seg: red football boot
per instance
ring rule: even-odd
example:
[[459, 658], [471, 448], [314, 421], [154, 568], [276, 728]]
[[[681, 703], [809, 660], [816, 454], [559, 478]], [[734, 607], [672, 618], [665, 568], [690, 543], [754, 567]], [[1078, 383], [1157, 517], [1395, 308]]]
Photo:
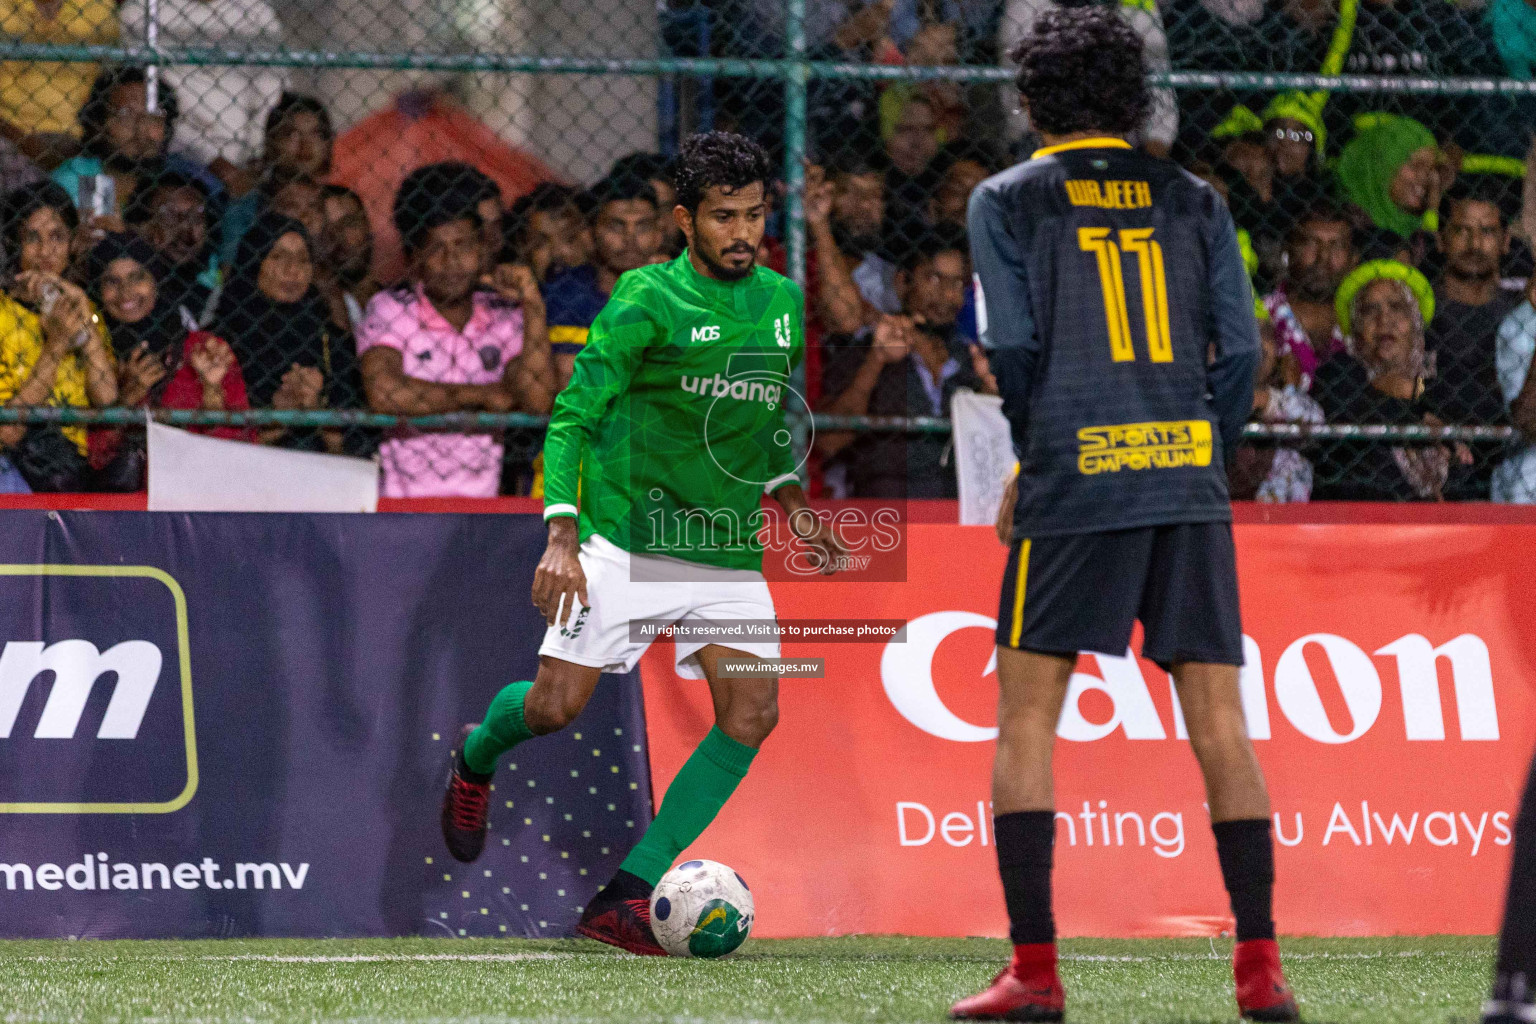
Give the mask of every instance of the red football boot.
[[1238, 942], [1234, 950], [1233, 965], [1236, 984], [1236, 997], [1242, 1018], [1260, 1022], [1297, 1022], [1301, 1019], [1295, 998], [1282, 971], [1277, 941], [1270, 939], [1256, 939]]
[[596, 894], [586, 907], [576, 928], [577, 934], [643, 956], [666, 956], [668, 952], [656, 941], [651, 925], [649, 896], [641, 897], [640, 893], [648, 889], [644, 882], [622, 870], [616, 879]]
[[463, 757], [463, 744], [476, 726], [472, 724], [463, 727], [458, 750], [453, 753], [451, 766], [441, 806], [440, 823], [445, 843], [451, 855], [460, 862], [471, 863], [479, 857], [484, 847], [488, 825], [488, 811], [491, 776], [474, 773], [465, 763]]
[[950, 1010], [950, 1019], [961, 1020], [1032, 1022], [1059, 1022], [1064, 1020], [1064, 991], [1057, 973], [1057, 956], [1055, 943], [1016, 945], [1010, 965], [997, 975], [989, 988], [979, 994], [957, 1002]]

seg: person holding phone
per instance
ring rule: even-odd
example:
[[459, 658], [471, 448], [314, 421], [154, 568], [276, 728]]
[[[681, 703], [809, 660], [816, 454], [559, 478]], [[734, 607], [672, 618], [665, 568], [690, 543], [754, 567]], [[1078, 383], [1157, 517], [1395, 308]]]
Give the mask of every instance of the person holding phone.
[[[70, 243], [79, 221], [72, 203], [60, 187], [47, 181], [13, 190], [0, 199], [0, 230], [13, 274], [0, 299], [0, 403], [8, 407], [45, 405], [101, 408], [115, 404], [118, 392], [116, 367], [101, 318], [85, 293], [63, 277], [70, 258]], [[0, 449], [37, 491], [89, 490], [92, 485], [86, 427], [48, 424], [0, 424]]]
[[215, 222], [223, 209], [223, 185], [205, 166], [170, 150], [181, 108], [176, 91], [164, 80], [159, 85], [156, 102], [151, 105], [144, 67], [107, 67], [96, 77], [86, 101], [77, 114], [84, 151], [55, 168], [50, 177], [68, 193], [85, 223], [75, 243], [75, 256], [80, 258], [108, 232], [121, 232], [131, 199], [150, 182], [167, 173], [198, 182], [211, 202]]

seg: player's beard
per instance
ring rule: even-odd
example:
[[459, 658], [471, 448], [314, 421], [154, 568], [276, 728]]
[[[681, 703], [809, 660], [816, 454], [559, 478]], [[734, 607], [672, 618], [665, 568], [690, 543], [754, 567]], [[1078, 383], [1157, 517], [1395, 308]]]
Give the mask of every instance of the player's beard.
[[715, 278], [723, 281], [732, 282], [742, 280], [751, 274], [755, 268], [756, 250], [752, 250], [750, 260], [741, 268], [731, 267], [718, 260], [704, 248], [700, 247], [697, 251], [701, 261]]

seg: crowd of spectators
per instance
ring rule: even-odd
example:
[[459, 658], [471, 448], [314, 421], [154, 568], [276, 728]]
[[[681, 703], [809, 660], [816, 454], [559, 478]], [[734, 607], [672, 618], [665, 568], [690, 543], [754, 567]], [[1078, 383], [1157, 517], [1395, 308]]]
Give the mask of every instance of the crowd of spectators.
[[[1525, 196], [1526, 153], [1536, 121], [1532, 102], [1505, 95], [1395, 91], [1269, 92], [1235, 88], [1155, 89], [1147, 117], [1129, 141], [1211, 182], [1229, 204], [1253, 281], [1265, 355], [1254, 390], [1253, 420], [1267, 424], [1536, 427], [1536, 383], [1526, 389], [1536, 332], [1531, 246], [1536, 196]], [[892, 84], [830, 80], [811, 92], [813, 159], [806, 178], [807, 280], [814, 341], [812, 387], [823, 412], [944, 416], [948, 397], [922, 339], [943, 338], [953, 381], [977, 332], [968, 289], [951, 329], [913, 313], [897, 281], [936, 233], [963, 223], [966, 196], [984, 176], [1029, 155], [1038, 143], [1012, 89], [919, 80]], [[1536, 3], [1519, 0], [1109, 0], [1142, 39], [1149, 69], [1529, 79], [1536, 62]], [[1536, 501], [1528, 449], [1500, 441], [1389, 444], [1352, 439], [1245, 445], [1231, 471], [1233, 495], [1270, 501], [1335, 499]], [[813, 58], [892, 64], [1002, 63], [1042, 12], [1082, 0], [1002, 0], [970, 4], [890, 0], [809, 0], [806, 38]], [[839, 435], [819, 438], [816, 451], [827, 490], [857, 496], [888, 495], [890, 450], [905, 448], [907, 496], [954, 495], [953, 453], [927, 435]], [[720, 53], [745, 56], [783, 53], [777, 5], [765, 0], [739, 20], [721, 21]], [[735, 118], [727, 89], [720, 116]]]
[[[15, 61], [0, 64], [0, 224], [7, 273], [0, 299], [0, 404], [102, 408], [360, 410], [399, 415], [550, 410], [620, 274], [681, 253], [668, 159], [650, 151], [618, 158], [595, 184], [548, 181], [512, 196], [472, 165], [428, 161], [399, 187], [391, 217], [408, 257], [403, 280], [375, 279], [372, 228], [363, 200], [331, 174], [337, 126], [324, 99], [287, 91], [285, 73], [269, 67], [169, 65], [160, 69]], [[1532, 107], [1519, 98], [1391, 92], [1279, 92], [1160, 88], [1133, 143], [1208, 180], [1228, 201], [1249, 266], [1266, 354], [1253, 390], [1255, 422], [1536, 427], [1536, 286], [1530, 285], [1536, 194], [1524, 191]], [[1011, 88], [952, 80], [812, 80], [804, 203], [807, 259], [807, 397], [817, 411], [842, 415], [946, 417], [956, 390], [995, 391], [980, 347], [965, 225], [968, 196], [981, 180], [1031, 153], [1037, 142]], [[1117, 0], [1154, 68], [1529, 78], [1536, 61], [1536, 0]], [[1536, 501], [1536, 449], [1498, 442], [1386, 444], [1337, 440], [1248, 444], [1231, 470], [1234, 496], [1279, 502], [1317, 498]], [[812, 58], [904, 65], [1007, 63], [1009, 48], [1045, 10], [1080, 0], [806, 0], [806, 40]], [[201, 428], [222, 438], [379, 459], [386, 496], [540, 494], [537, 432], [453, 433], [300, 426]], [[0, 489], [138, 489], [145, 478], [142, 430], [36, 423], [0, 426]], [[851, 497], [954, 497], [954, 454], [947, 435], [840, 432], [818, 436], [810, 467], [821, 494]], [[144, 0], [0, 0], [0, 34], [25, 42], [89, 44], [143, 36]], [[256, 50], [281, 45], [282, 22], [263, 0], [158, 0], [162, 46]], [[711, 51], [722, 56], [779, 57], [785, 50], [782, 0], [710, 0]], [[783, 107], [749, 79], [719, 80], [709, 98], [714, 121], [782, 143]], [[782, 219], [759, 256], [785, 270]]]

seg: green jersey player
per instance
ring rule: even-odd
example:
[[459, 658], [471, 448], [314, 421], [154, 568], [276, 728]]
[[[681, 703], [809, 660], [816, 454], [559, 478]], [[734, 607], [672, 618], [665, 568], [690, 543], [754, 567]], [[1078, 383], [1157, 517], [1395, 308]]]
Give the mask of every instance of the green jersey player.
[[[536, 680], [512, 683], [495, 696], [482, 724], [467, 727], [443, 797], [442, 828], [451, 855], [472, 862], [484, 847], [490, 782], [498, 757], [521, 741], [564, 728], [584, 709], [603, 671], [630, 671], [653, 635], [638, 624], [719, 624], [776, 618], [761, 566], [762, 496], [771, 493], [824, 572], [831, 572], [847, 551], [806, 505], [784, 416], [791, 371], [803, 355], [803, 296], [796, 284], [755, 263], [764, 232], [771, 164], [760, 145], [739, 135], [715, 132], [688, 138], [676, 162], [674, 219], [689, 244], [677, 260], [626, 272], [594, 323], [569, 385], [556, 400], [544, 448], [548, 544], [534, 577], [533, 600], [549, 622]], [[723, 675], [721, 658], [778, 658], [776, 639], [706, 638], [675, 641], [679, 674], [708, 679], [717, 721], [669, 787], [655, 819], [612, 879], [585, 907], [578, 933], [641, 954], [664, 955], [650, 928], [649, 896], [676, 856], [700, 835], [738, 785], [777, 719], [777, 678], [772, 673]]]

